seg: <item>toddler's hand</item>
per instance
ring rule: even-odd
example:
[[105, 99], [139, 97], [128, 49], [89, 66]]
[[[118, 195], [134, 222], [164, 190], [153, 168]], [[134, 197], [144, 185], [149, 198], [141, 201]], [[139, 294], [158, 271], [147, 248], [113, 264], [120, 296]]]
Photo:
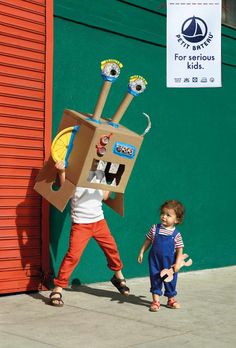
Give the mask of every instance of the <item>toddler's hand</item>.
[[60, 171], [65, 171], [65, 165], [64, 161], [59, 161], [55, 163], [55, 168]]
[[138, 258], [138, 262], [141, 263], [142, 263], [143, 258], [143, 254], [139, 254]]
[[181, 264], [180, 263], [176, 263], [174, 266], [174, 270], [176, 274], [180, 269], [181, 267]]

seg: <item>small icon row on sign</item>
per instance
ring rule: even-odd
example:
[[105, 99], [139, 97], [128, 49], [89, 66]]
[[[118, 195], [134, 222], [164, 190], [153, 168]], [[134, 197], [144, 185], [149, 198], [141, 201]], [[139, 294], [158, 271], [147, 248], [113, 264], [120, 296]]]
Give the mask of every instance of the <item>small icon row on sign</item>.
[[[175, 83], [181, 83], [181, 82], [185, 83], [189, 83], [191, 82], [196, 83], [198, 82], [203, 83], [207, 83], [208, 81], [207, 77], [202, 77], [200, 78], [196, 77], [188, 78], [190, 77], [186, 77], [184, 78], [174, 78]], [[209, 79], [210, 82], [214, 82], [216, 80], [212, 77], [210, 78]]]

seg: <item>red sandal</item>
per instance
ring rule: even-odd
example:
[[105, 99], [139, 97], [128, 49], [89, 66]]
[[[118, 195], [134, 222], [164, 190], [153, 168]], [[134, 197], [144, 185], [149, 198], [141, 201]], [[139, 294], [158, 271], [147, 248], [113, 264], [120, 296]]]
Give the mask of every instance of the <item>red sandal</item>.
[[169, 300], [168, 298], [167, 306], [168, 308], [175, 309], [180, 309], [181, 306], [180, 305], [174, 298], [170, 298]]
[[159, 311], [160, 307], [160, 302], [158, 301], [153, 301], [151, 305], [149, 310], [152, 312], [156, 312]]

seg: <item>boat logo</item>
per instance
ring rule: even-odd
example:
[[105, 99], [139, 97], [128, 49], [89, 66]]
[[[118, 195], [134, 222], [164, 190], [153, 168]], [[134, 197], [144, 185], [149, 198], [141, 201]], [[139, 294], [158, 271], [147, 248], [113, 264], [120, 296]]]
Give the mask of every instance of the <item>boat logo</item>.
[[206, 23], [199, 17], [192, 16], [194, 17], [191, 17], [186, 20], [185, 21], [182, 26], [181, 33], [183, 36], [188, 42], [195, 43], [201, 42], [206, 37], [208, 30]]

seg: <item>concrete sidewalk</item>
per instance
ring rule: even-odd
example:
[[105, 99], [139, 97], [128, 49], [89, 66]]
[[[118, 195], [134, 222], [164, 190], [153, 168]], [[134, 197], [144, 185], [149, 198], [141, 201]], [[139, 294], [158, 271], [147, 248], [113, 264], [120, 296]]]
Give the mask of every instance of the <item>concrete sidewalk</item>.
[[143, 278], [129, 279], [127, 283], [131, 290], [131, 295], [126, 298], [118, 294], [110, 282], [92, 284], [80, 286], [76, 289], [63, 291], [65, 304], [64, 308], [56, 308], [48, 305], [49, 292], [0, 296], [1, 305], [0, 310], [1, 315], [0, 328], [0, 348], [47, 348], [51, 347], [62, 348], [78, 347], [83, 348], [125, 348], [129, 347], [142, 348], [196, 347], [207, 348], [236, 348], [236, 307], [235, 294], [236, 266], [231, 267], [185, 273], [180, 273], [178, 284], [178, 299], [182, 306], [178, 311], [166, 308], [166, 299], [162, 297], [162, 305], [159, 312], [153, 313], [148, 310], [151, 298], [149, 291], [149, 278]]

